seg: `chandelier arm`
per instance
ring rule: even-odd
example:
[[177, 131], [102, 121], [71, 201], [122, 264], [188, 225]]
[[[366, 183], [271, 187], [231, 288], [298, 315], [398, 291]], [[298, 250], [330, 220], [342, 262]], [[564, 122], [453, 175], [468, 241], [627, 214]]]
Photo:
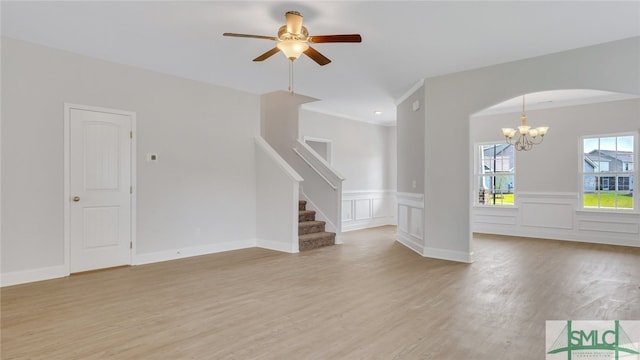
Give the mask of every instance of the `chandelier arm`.
[[[549, 128], [545, 126], [532, 129], [527, 124], [527, 119], [525, 109], [525, 94], [522, 97], [522, 104], [521, 125], [517, 128], [518, 132], [510, 128], [502, 128], [502, 131], [505, 136], [506, 143], [513, 146], [518, 151], [530, 151], [534, 146], [543, 143], [544, 135]], [[517, 137], [514, 142], [514, 136], [517, 132]]]

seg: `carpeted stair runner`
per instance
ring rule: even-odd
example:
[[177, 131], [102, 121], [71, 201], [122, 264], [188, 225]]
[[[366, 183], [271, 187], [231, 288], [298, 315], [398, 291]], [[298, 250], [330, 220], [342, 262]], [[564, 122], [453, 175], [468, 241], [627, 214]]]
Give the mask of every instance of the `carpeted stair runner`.
[[335, 243], [335, 233], [329, 232], [325, 232], [325, 221], [315, 221], [315, 211], [310, 210], [306, 210], [306, 200], [299, 200], [299, 223], [298, 227], [299, 239], [299, 251], [309, 250], [325, 246], [334, 245]]

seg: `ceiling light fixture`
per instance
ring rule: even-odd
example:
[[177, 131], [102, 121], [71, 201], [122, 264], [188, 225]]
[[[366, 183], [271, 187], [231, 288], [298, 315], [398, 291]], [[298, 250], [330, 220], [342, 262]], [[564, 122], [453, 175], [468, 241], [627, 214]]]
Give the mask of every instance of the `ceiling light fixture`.
[[293, 95], [293, 61], [299, 58], [302, 54], [306, 55], [318, 64], [322, 66], [329, 64], [332, 61], [309, 45], [311, 44], [328, 43], [358, 43], [362, 41], [361, 36], [356, 34], [320, 35], [310, 36], [307, 28], [302, 25], [303, 21], [303, 17], [298, 11], [289, 11], [285, 13], [286, 24], [279, 28], [277, 37], [271, 36], [256, 35], [232, 33], [223, 33], [223, 36], [264, 39], [278, 42], [275, 47], [267, 51], [252, 61], [263, 61], [281, 51], [289, 61], [289, 92]]
[[[507, 143], [513, 145], [517, 151], [528, 151], [532, 149], [534, 145], [542, 143], [544, 136], [550, 128], [546, 126], [538, 127], [533, 129], [527, 125], [527, 117], [525, 111], [525, 97], [523, 94], [522, 99], [522, 106], [521, 125], [517, 127], [517, 130], [512, 128], [502, 128], [502, 132], [505, 137]], [[512, 140], [518, 133], [515, 142]]]
[[297, 40], [285, 40], [280, 42], [276, 45], [278, 49], [280, 49], [288, 59], [292, 61], [298, 59], [302, 54], [305, 51], [309, 48], [309, 44], [305, 41]]

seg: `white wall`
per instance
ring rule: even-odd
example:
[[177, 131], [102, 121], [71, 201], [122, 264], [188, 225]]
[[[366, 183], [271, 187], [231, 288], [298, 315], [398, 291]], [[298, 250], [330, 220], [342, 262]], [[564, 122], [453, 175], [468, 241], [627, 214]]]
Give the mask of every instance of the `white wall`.
[[[259, 96], [89, 58], [2, 37], [2, 272], [4, 280], [13, 274], [60, 267], [63, 263], [63, 108], [65, 102], [133, 111], [137, 113], [137, 225], [135, 262], [146, 262], [255, 245], [255, 196], [254, 137], [259, 134], [260, 100]], [[159, 153], [158, 163], [146, 163], [147, 152]]]
[[300, 110], [299, 138], [302, 139], [306, 136], [331, 140], [333, 152], [333, 165], [346, 179], [343, 184], [344, 191], [395, 189], [391, 180], [390, 170], [395, 159], [390, 156], [391, 146], [389, 139], [395, 127], [377, 125], [307, 110]]
[[300, 110], [299, 138], [310, 137], [330, 140], [332, 145], [333, 161], [332, 166], [346, 178], [343, 184], [342, 213], [342, 224], [344, 231], [391, 224], [395, 224], [395, 180], [396, 158], [395, 138], [396, 130], [395, 126], [383, 126], [307, 110]]
[[[529, 152], [516, 152], [516, 206], [499, 209], [483, 206], [474, 206], [472, 212], [472, 230], [478, 232], [597, 242], [635, 246], [640, 246], [640, 215], [637, 210], [639, 198], [635, 198], [635, 214], [622, 214], [609, 211], [581, 211], [580, 194], [582, 186], [580, 176], [582, 161], [581, 136], [637, 132], [640, 128], [640, 100], [635, 99], [540, 110], [527, 111], [528, 123], [532, 126], [550, 125], [550, 131], [542, 143]], [[500, 143], [504, 141], [500, 128], [519, 124], [520, 112], [471, 117], [471, 143], [494, 141]]]
[[283, 91], [276, 91], [261, 96], [261, 135], [296, 172], [304, 179], [301, 185], [300, 199], [307, 201], [307, 209], [316, 211], [316, 219], [326, 221], [325, 230], [336, 233], [336, 243], [341, 243], [341, 211], [342, 183], [344, 179], [334, 168], [314, 152], [310, 147], [299, 140], [299, 121], [300, 106], [305, 103], [318, 100], [298, 94], [293, 94]]
[[295, 253], [299, 252], [298, 225], [299, 193], [299, 183], [303, 180], [280, 156], [264, 139], [259, 136], [256, 140], [255, 156], [256, 166], [256, 246], [274, 250]]
[[[420, 252], [424, 255], [459, 261], [472, 261], [470, 212], [472, 200], [470, 162], [473, 156], [470, 141], [470, 115], [499, 102], [530, 92], [560, 89], [587, 89], [606, 90], [631, 94], [640, 94], [640, 36], [629, 39], [473, 70], [428, 79], [424, 80], [424, 136], [416, 139], [405, 135], [399, 110], [398, 127], [398, 156], [414, 148], [420, 148], [424, 145], [424, 163], [414, 165], [424, 169], [424, 245]], [[410, 173], [409, 166], [402, 166], [398, 163], [399, 191], [407, 186], [400, 183], [400, 179]], [[409, 106], [412, 99], [408, 98], [399, 107]]]

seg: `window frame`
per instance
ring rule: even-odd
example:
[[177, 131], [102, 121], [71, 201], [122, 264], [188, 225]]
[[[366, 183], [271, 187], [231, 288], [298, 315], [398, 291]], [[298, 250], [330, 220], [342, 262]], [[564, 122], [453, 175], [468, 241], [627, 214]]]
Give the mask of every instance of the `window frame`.
[[[493, 208], [500, 208], [511, 209], [516, 207], [516, 196], [515, 192], [516, 182], [517, 162], [516, 151], [513, 147], [513, 145], [507, 144], [502, 140], [498, 141], [487, 141], [474, 143], [474, 174], [473, 179], [474, 183], [473, 188], [474, 199], [473, 202], [474, 206]], [[496, 203], [480, 202], [480, 194], [482, 178], [486, 176], [493, 176], [500, 175], [495, 172], [491, 173], [485, 173], [481, 171], [481, 166], [483, 166], [481, 155], [481, 147], [488, 145], [506, 145], [511, 146], [513, 153], [513, 160], [511, 169], [508, 175], [513, 179], [511, 189], [509, 193], [513, 194], [513, 203]]]
[[[579, 138], [579, 187], [578, 206], [579, 211], [596, 212], [634, 214], [640, 213], [637, 186], [639, 172], [638, 167], [640, 162], [639, 155], [640, 144], [639, 143], [640, 135], [638, 131], [633, 131], [629, 132], [611, 133], [584, 135]], [[585, 171], [585, 156], [584, 145], [585, 139], [597, 139], [625, 137], [630, 135], [633, 139], [632, 149], [633, 153], [632, 163], [633, 171], [624, 171], [624, 161], [622, 167], [619, 171], [591, 172]], [[617, 193], [625, 190], [618, 190], [620, 179], [620, 174], [626, 174], [634, 178], [634, 187], [632, 191], [632, 208], [610, 207], [585, 207], [584, 202], [585, 189], [584, 186], [584, 178], [589, 175], [602, 176], [598, 174], [604, 174], [609, 182], [609, 188], [613, 184]], [[595, 191], [603, 191], [602, 189], [598, 190]]]

